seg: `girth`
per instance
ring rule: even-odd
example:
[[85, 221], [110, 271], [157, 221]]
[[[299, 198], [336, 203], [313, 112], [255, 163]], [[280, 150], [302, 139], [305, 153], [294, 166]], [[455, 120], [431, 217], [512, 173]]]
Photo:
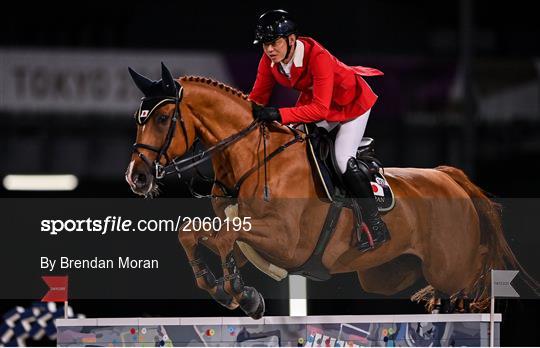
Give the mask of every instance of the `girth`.
[[330, 205], [327, 213], [326, 218], [316, 245], [311, 255], [305, 263], [300, 266], [288, 270], [288, 274], [300, 275], [315, 281], [324, 281], [330, 279], [331, 276], [326, 267], [323, 265], [322, 260], [323, 254], [334, 232], [343, 208], [345, 206], [345, 202], [341, 200], [333, 200]]

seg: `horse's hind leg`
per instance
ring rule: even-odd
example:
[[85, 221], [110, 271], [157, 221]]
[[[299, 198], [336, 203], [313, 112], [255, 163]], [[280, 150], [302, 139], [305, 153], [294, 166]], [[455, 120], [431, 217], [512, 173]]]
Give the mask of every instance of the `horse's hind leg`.
[[435, 304], [441, 307], [441, 313], [465, 312], [469, 312], [471, 301], [469, 297], [474, 292], [474, 288], [481, 271], [481, 261], [483, 256], [482, 247], [476, 249], [476, 253], [463, 254], [459, 260], [444, 260], [437, 259], [424, 263], [423, 271], [425, 279], [433, 287], [432, 298], [429, 302], [431, 305]]
[[406, 254], [398, 257], [384, 264], [364, 271], [358, 271], [358, 277], [362, 287], [367, 292], [385, 295], [391, 295], [404, 290], [413, 285], [416, 281], [422, 277], [421, 260], [414, 255]]
[[181, 227], [179, 234], [179, 241], [184, 249], [195, 276], [196, 283], [198, 287], [206, 291], [219, 303], [229, 309], [234, 309], [238, 307], [238, 304], [234, 300], [224, 289], [223, 282], [218, 281], [200, 255], [198, 249], [199, 246], [198, 241], [193, 232], [185, 231]]
[[[423, 276], [421, 264], [421, 260], [417, 257], [413, 255], [403, 255], [391, 261], [365, 271], [358, 271], [358, 276], [363, 289], [368, 292], [386, 295], [392, 295], [408, 288]], [[440, 291], [428, 286], [413, 296], [412, 300], [419, 301], [426, 301], [426, 308], [429, 312], [446, 313], [461, 312], [468, 311], [468, 300], [463, 292], [460, 292], [451, 298], [447, 295]]]

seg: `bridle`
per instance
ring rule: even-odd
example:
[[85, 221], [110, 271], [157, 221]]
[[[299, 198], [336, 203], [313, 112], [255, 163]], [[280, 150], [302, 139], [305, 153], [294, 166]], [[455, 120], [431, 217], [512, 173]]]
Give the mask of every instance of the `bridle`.
[[[181, 85], [178, 92], [174, 98], [161, 96], [153, 97], [143, 97], [141, 100], [141, 105], [136, 115], [136, 121], [140, 126], [147, 122], [157, 108], [165, 104], [174, 103], [175, 105], [175, 110], [168, 129], [165, 140], [161, 147], [159, 148], [155, 146], [141, 143], [133, 143], [133, 150], [143, 161], [150, 169], [156, 179], [160, 179], [164, 177], [164, 167], [161, 163], [161, 159], [164, 155], [167, 164], [171, 161], [167, 153], [175, 133], [177, 121], [180, 121], [181, 126], [186, 143], [186, 152], [187, 150], [188, 138], [184, 120], [181, 115], [181, 111], [179, 105], [183, 97], [183, 88]], [[160, 100], [147, 115], [143, 120], [141, 117], [141, 107], [145, 101], [157, 100]], [[139, 151], [139, 148], [147, 149], [153, 152], [157, 153], [156, 159], [152, 162], [143, 153]]]
[[[136, 122], [140, 125], [146, 123], [156, 109], [164, 104], [175, 103], [175, 110], [167, 132], [165, 140], [160, 148], [155, 146], [136, 142], [133, 146], [133, 152], [137, 154], [149, 168], [155, 179], [161, 179], [167, 175], [176, 173], [181, 180], [183, 173], [194, 168], [197, 169], [197, 173], [203, 180], [211, 182], [218, 185], [225, 195], [219, 197], [236, 198], [243, 182], [263, 165], [265, 168], [264, 178], [265, 176], [265, 199], [268, 199], [269, 193], [267, 184], [266, 165], [268, 161], [287, 148], [297, 142], [301, 142], [305, 140], [296, 129], [289, 127], [293, 132], [295, 138], [282, 145], [268, 155], [266, 152], [266, 126], [264, 123], [254, 120], [250, 125], [236, 133], [224, 139], [207, 149], [199, 153], [183, 159], [176, 158], [170, 159], [167, 153], [175, 134], [177, 122], [181, 122], [180, 123], [186, 143], [186, 152], [189, 140], [180, 108], [180, 103], [183, 97], [183, 88], [181, 85], [179, 91], [176, 97], [143, 97], [141, 100], [141, 106], [146, 101], [159, 100], [153, 108], [146, 114], [144, 119], [141, 118], [141, 107], [136, 114]], [[229, 188], [218, 180], [207, 178], [199, 172], [197, 167], [201, 164], [209, 160], [215, 155], [234, 143], [246, 136], [258, 127], [260, 127], [264, 146], [264, 159], [255, 166], [242, 175], [233, 188]], [[152, 162], [143, 153], [139, 151], [139, 147], [157, 153], [156, 159]], [[202, 195], [193, 191], [193, 180], [188, 187], [194, 196], [199, 198], [206, 197], [218, 197], [214, 195]], [[166, 164], [162, 165], [160, 159], [165, 156]], [[195, 148], [194, 144], [199, 139], [195, 139], [194, 143], [191, 147]]]

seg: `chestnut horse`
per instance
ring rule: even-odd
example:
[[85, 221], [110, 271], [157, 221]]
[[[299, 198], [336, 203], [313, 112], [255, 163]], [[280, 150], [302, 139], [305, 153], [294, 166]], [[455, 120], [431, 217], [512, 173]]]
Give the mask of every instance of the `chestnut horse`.
[[[152, 81], [130, 70], [134, 81], [147, 99], [162, 99], [166, 102], [152, 104], [153, 110], [144, 112], [145, 122], [138, 125], [136, 147], [126, 173], [126, 179], [135, 193], [146, 196], [156, 191], [159, 171], [155, 169], [186, 153], [198, 137], [208, 149], [242, 132], [242, 136], [215, 152], [212, 161], [215, 177], [212, 202], [216, 215], [223, 218], [231, 200], [223, 197], [223, 187], [234, 187], [244, 175], [235, 200], [239, 217], [251, 217], [251, 229], [191, 232], [179, 230], [179, 238], [195, 274], [198, 287], [205, 290], [221, 304], [231, 309], [240, 307], [252, 318], [261, 318], [264, 311], [264, 301], [257, 289], [244, 285], [238, 269], [247, 261], [235, 247], [237, 241], [245, 242], [270, 262], [285, 269], [292, 269], [301, 265], [310, 257], [317, 243], [329, 206], [322, 193], [321, 184], [314, 175], [308, 159], [305, 141], [293, 141], [297, 135], [289, 128], [276, 123], [263, 127], [253, 126], [252, 105], [245, 94], [223, 84], [203, 77], [183, 77], [173, 82], [168, 70], [162, 64], [162, 81]], [[356, 271], [362, 288], [367, 292], [389, 295], [405, 290], [423, 276], [432, 289], [442, 294], [467, 296], [476, 309], [484, 310], [489, 302], [489, 270], [519, 265], [504, 237], [498, 207], [460, 170], [446, 165], [431, 169], [407, 168], [385, 168], [385, 175], [395, 194], [396, 204], [383, 218], [390, 231], [391, 239], [374, 250], [362, 253], [356, 249], [353, 236], [354, 215], [348, 207], [342, 211], [335, 230], [323, 254], [322, 261], [330, 274]], [[197, 249], [202, 243], [221, 257], [224, 277], [217, 280], [199, 255]], [[290, 142], [289, 146], [261, 167], [261, 162], [267, 154]], [[425, 289], [416, 294], [418, 298], [428, 293]], [[269, 189], [265, 198], [265, 184]]]

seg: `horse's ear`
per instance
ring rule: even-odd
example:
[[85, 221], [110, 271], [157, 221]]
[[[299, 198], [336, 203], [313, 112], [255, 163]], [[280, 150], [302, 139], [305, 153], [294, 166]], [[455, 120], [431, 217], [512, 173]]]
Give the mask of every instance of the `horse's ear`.
[[163, 62], [161, 62], [162, 72], [162, 88], [166, 91], [169, 96], [176, 96], [177, 91], [175, 83], [171, 73], [170, 72]]
[[153, 81], [142, 75], [138, 73], [129, 67], [128, 66], [128, 70], [134, 82], [141, 92], [146, 96], [147, 96], [150, 91], [151, 86], [153, 85]]

